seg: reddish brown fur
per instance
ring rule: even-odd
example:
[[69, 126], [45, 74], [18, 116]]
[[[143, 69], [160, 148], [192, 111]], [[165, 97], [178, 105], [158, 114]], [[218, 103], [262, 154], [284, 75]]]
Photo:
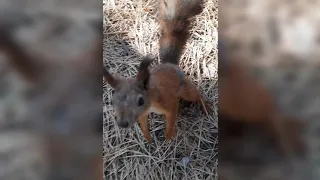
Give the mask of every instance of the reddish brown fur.
[[[227, 58], [221, 55], [219, 59], [219, 113], [236, 120], [242, 121], [246, 123], [260, 123], [265, 124], [279, 141], [279, 145], [283, 152], [288, 155], [296, 151], [303, 152], [304, 146], [296, 126], [301, 125], [300, 129], [305, 124], [300, 120], [285, 116], [281, 113], [276, 105], [270, 92], [264, 87], [250, 74], [246, 68], [234, 59]], [[224, 51], [219, 49], [219, 53], [225, 53]]]
[[189, 32], [191, 28], [190, 23], [190, 19], [196, 15], [201, 13], [203, 8], [203, 0], [190, 0], [192, 1], [174, 0], [170, 1], [166, 0], [160, 0], [159, 5], [158, 20], [160, 25], [160, 29], [162, 34], [159, 40], [160, 48], [159, 52], [160, 56], [160, 59], [163, 63], [168, 62], [174, 64], [178, 64], [183, 49], [185, 44], [189, 37]]
[[[153, 70], [150, 78], [150, 82], [149, 86], [150, 90], [150, 97], [152, 100], [151, 106], [153, 106], [158, 109], [165, 114], [167, 122], [166, 129], [166, 136], [168, 139], [172, 139], [175, 133], [175, 124], [178, 111], [179, 101], [180, 98], [191, 101], [196, 101], [201, 104], [203, 100], [197, 87], [189, 80], [185, 77], [181, 77], [179, 74], [181, 70], [179, 67], [171, 64], [161, 64]], [[210, 106], [205, 103], [203, 108], [208, 111]], [[167, 80], [170, 79], [170, 81]]]

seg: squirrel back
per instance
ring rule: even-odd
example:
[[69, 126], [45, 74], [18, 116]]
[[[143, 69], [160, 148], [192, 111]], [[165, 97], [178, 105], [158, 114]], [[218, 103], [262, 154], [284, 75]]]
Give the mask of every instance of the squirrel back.
[[160, 0], [159, 3], [158, 22], [159, 20], [161, 35], [159, 41], [160, 48], [159, 53], [160, 59], [162, 63], [170, 63], [178, 65], [181, 54], [184, 47], [189, 37], [189, 31], [191, 28], [190, 23], [190, 19], [195, 16], [201, 13], [203, 9], [203, 4], [204, 4], [203, 0], [188, 0], [190, 1], [182, 0]]

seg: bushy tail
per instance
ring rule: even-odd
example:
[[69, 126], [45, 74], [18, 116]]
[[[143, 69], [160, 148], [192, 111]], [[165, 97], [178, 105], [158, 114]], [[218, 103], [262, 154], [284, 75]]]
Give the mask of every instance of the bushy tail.
[[158, 19], [160, 25], [161, 35], [159, 42], [160, 46], [160, 59], [162, 63], [167, 63], [178, 64], [183, 49], [189, 36], [189, 30], [191, 29], [190, 22], [190, 18], [201, 13], [203, 9], [203, 4], [204, 4], [203, 0], [159, 0], [159, 4]]

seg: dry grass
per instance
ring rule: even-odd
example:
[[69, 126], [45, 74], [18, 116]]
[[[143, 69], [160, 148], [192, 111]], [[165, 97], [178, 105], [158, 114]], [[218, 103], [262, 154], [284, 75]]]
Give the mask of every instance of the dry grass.
[[[164, 117], [153, 114], [149, 115], [150, 131], [154, 143], [147, 144], [138, 125], [128, 130], [121, 129], [115, 124], [113, 108], [110, 102], [113, 89], [105, 83], [104, 88], [104, 96], [105, 102], [104, 111], [105, 115], [104, 140], [105, 178], [110, 179], [199, 179], [216, 179], [217, 157], [217, 109], [214, 108], [215, 113], [208, 118], [199, 104], [191, 104], [191, 106], [181, 106], [177, 124], [177, 132], [175, 138], [170, 142], [164, 140]], [[159, 34], [156, 18], [156, 0], [143, 1], [121, 0], [123, 1], [104, 0], [104, 25], [105, 30], [104, 49], [104, 60], [106, 67], [112, 72], [127, 77], [136, 75], [140, 57], [149, 54], [157, 58], [159, 48], [158, 44]], [[196, 17], [189, 41], [188, 41], [181, 59], [180, 66], [186, 73], [199, 87], [203, 95], [216, 107], [217, 101], [217, 51], [216, 47], [217, 41], [217, 11], [218, 1], [207, 1], [203, 13]], [[183, 156], [191, 160], [185, 166], [182, 161]]]

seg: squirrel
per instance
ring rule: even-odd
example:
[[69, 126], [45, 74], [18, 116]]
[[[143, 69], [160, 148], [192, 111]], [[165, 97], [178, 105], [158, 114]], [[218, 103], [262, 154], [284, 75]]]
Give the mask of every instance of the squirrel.
[[[240, 126], [236, 124], [241, 122], [245, 124], [260, 123], [264, 124], [277, 140], [280, 150], [286, 155], [292, 156], [295, 153], [304, 153], [305, 149], [304, 143], [299, 135], [298, 131], [305, 126], [305, 123], [297, 118], [284, 115], [274, 101], [271, 94], [253, 75], [249, 73], [245, 66], [225, 52], [227, 50], [220, 36], [218, 42], [218, 62], [219, 60], [218, 66], [219, 84], [218, 88], [219, 94], [218, 110], [219, 116], [224, 117], [220, 122], [219, 129], [226, 132], [230, 131], [230, 126], [233, 124], [239, 128]], [[227, 123], [227, 119], [231, 119], [231, 121]]]
[[123, 78], [112, 75], [104, 68], [104, 78], [115, 90], [112, 99], [112, 103], [116, 113], [115, 118], [119, 127], [124, 128], [132, 127], [138, 121], [147, 143], [151, 143], [151, 138], [148, 125], [148, 113], [153, 112], [159, 114], [164, 114], [166, 118], [166, 124], [165, 135], [166, 139], [171, 140], [175, 135], [175, 127], [180, 98], [191, 101], [195, 101], [201, 103], [207, 114], [210, 113], [210, 107], [203, 99], [198, 89], [190, 80], [185, 77], [184, 73], [178, 65], [179, 60], [181, 53], [189, 35], [190, 25], [190, 18], [202, 12], [203, 4], [203, 0], [192, 0], [188, 1], [180, 0], [160, 0], [159, 5], [159, 12], [158, 17], [162, 33], [159, 40], [160, 48], [160, 56], [162, 63], [155, 67], [149, 72], [149, 67], [153, 61], [149, 56], [145, 56], [141, 62], [139, 67], [137, 76], [132, 78]]

